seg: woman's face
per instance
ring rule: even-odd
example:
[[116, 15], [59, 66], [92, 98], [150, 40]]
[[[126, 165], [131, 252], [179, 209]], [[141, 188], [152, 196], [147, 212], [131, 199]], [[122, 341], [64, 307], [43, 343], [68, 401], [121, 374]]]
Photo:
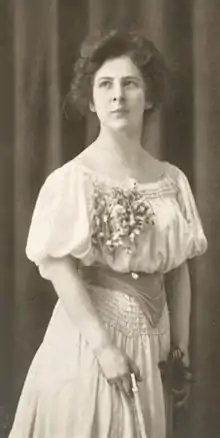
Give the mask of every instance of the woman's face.
[[131, 133], [141, 129], [142, 127], [144, 109], [146, 108], [145, 89], [145, 84], [141, 73], [132, 61], [129, 56], [124, 55], [120, 57], [107, 60], [94, 75], [93, 90], [93, 101], [92, 108], [96, 113], [100, 121], [101, 127], [103, 126], [115, 131], [126, 130]]

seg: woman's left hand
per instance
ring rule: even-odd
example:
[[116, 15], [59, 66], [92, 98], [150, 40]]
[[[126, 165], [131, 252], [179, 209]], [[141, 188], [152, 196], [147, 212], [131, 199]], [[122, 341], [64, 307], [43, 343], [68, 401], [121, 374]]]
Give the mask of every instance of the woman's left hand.
[[170, 352], [167, 362], [163, 362], [159, 364], [163, 381], [168, 390], [172, 393], [173, 397], [174, 407], [178, 409], [182, 408], [186, 406], [189, 400], [191, 390], [192, 378], [192, 374], [189, 367], [185, 363], [183, 354], [180, 349], [176, 348]]

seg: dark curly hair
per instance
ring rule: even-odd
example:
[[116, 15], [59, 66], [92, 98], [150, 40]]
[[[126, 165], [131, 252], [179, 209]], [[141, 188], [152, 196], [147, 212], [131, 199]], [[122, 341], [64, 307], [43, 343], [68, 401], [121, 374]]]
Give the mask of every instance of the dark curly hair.
[[145, 82], [149, 100], [153, 105], [147, 112], [153, 112], [160, 105], [163, 100], [165, 83], [165, 65], [162, 57], [160, 53], [155, 47], [151, 41], [147, 39], [141, 31], [133, 28], [128, 29], [114, 29], [105, 34], [101, 31], [92, 37], [86, 38], [81, 47], [80, 56], [74, 67], [74, 73], [68, 98], [70, 104], [77, 108], [83, 115], [87, 112], [89, 104], [92, 100], [92, 88], [94, 75], [101, 66], [106, 60], [122, 56], [127, 54], [139, 69]]

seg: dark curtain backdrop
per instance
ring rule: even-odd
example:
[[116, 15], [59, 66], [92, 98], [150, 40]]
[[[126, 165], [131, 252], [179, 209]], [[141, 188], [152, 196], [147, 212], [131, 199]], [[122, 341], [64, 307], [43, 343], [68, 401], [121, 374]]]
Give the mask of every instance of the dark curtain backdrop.
[[219, 22], [220, 4], [218, 0], [135, 0], [61, 0], [40, 0], [33, 2], [26, 0], [0, 0], [0, 87], [1, 93], [0, 108], [0, 311], [1, 360], [0, 365], [0, 429], [3, 437], [13, 411], [30, 362], [42, 338], [56, 298], [51, 286], [40, 278], [36, 269], [25, 257], [25, 244], [33, 207], [39, 188], [50, 171], [75, 156], [95, 136], [97, 127], [93, 119], [83, 119], [67, 112], [64, 102], [71, 78], [73, 63], [77, 56], [80, 43], [86, 33], [101, 26], [137, 21], [164, 54], [170, 71], [170, 90], [165, 108], [152, 122], [144, 137], [144, 142], [149, 151], [157, 156], [175, 163], [185, 171], [192, 185], [209, 243], [209, 249], [206, 255], [191, 264], [193, 293], [192, 332], [192, 357], [195, 376], [189, 410], [176, 417], [176, 437], [216, 438], [220, 436], [220, 293], [219, 278], [220, 240], [220, 171], [220, 59], [219, 52], [220, 30]]

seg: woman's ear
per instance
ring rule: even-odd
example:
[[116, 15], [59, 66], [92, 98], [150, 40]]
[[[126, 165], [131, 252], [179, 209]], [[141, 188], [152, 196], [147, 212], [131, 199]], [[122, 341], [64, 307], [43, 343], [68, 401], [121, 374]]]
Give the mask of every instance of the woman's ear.
[[90, 101], [89, 106], [90, 111], [95, 113], [96, 112], [94, 104], [91, 102]]

